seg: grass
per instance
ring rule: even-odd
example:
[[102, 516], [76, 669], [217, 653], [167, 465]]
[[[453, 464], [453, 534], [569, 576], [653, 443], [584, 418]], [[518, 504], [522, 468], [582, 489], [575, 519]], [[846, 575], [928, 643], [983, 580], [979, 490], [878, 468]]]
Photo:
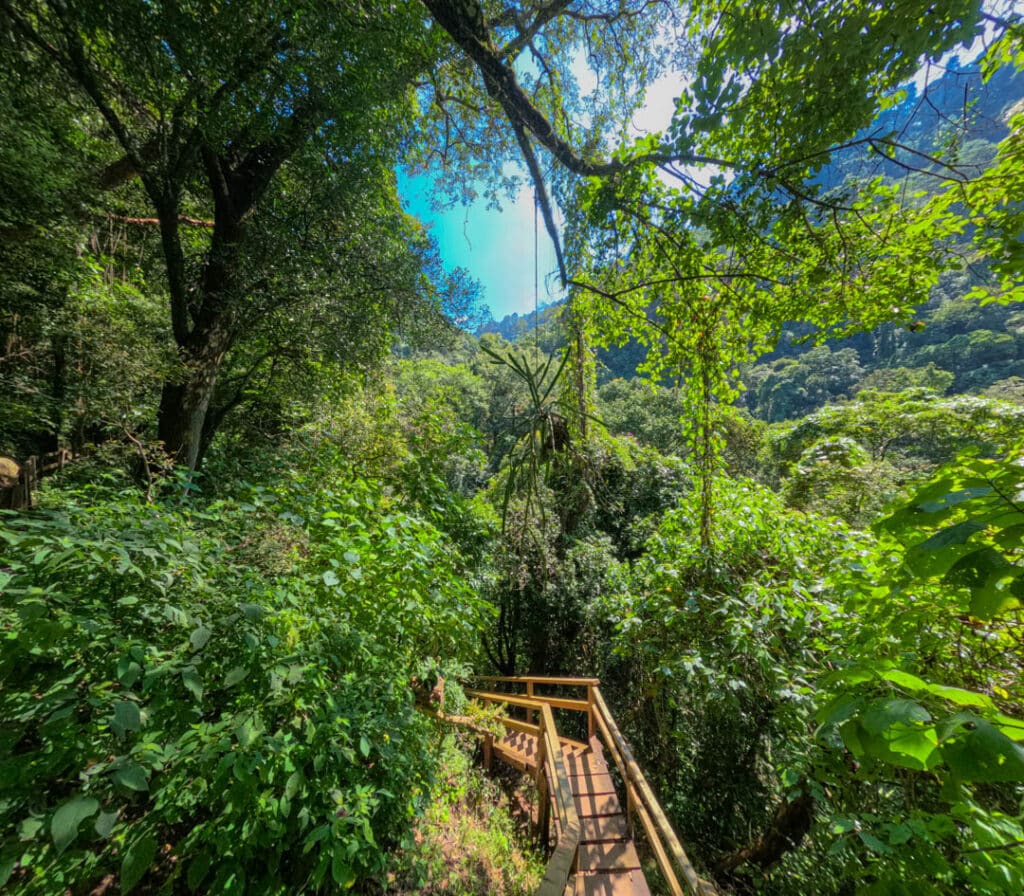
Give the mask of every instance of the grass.
[[442, 741], [443, 770], [433, 797], [411, 833], [407, 848], [395, 854], [392, 868], [387, 877], [386, 894], [397, 896], [416, 893], [425, 896], [532, 896], [542, 879], [546, 860], [537, 849], [530, 830], [513, 819], [509, 798], [501, 787], [472, 763], [470, 744], [449, 733]]

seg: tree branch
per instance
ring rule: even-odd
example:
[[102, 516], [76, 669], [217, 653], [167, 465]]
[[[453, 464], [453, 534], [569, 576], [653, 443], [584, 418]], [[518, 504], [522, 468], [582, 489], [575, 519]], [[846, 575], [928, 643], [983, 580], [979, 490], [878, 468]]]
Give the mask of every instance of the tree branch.
[[518, 143], [525, 159], [536, 190], [537, 201], [540, 206], [546, 229], [554, 247], [562, 286], [566, 286], [567, 276], [563, 254], [557, 228], [554, 219], [553, 212], [540, 166], [529, 140], [522, 128], [514, 125], [513, 129]]
[[519, 33], [500, 50], [499, 55], [502, 59], [514, 59], [533, 39], [545, 25], [564, 11], [574, 0], [553, 0], [538, 11], [534, 19], [528, 26], [520, 29]]
[[[111, 220], [123, 223], [141, 226], [160, 225], [160, 219], [155, 217], [133, 217], [110, 213], [106, 217]], [[215, 223], [211, 220], [199, 219], [183, 215], [178, 215], [178, 223], [197, 228], [212, 229]]]

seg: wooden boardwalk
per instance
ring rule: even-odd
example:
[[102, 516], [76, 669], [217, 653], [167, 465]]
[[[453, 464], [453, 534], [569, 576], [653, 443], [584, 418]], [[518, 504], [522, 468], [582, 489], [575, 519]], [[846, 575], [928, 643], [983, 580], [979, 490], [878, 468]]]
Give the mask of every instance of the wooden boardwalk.
[[[432, 711], [439, 719], [474, 730], [483, 742], [484, 763], [488, 768], [495, 757], [533, 776], [537, 790], [535, 822], [542, 842], [552, 851], [537, 896], [650, 896], [633, 837], [633, 820], [639, 822], [665, 892], [672, 896], [719, 896], [714, 886], [701, 878], [690, 861], [605, 702], [597, 679], [547, 676], [479, 677], [475, 680], [491, 686], [489, 690], [466, 689], [466, 695], [487, 705], [504, 707], [501, 737], [468, 716], [454, 716]], [[587, 742], [563, 737], [556, 726], [555, 712], [582, 714], [585, 722]], [[620, 793], [625, 793], [625, 806], [620, 801]], [[583, 690], [583, 698], [570, 693]]]
[[[565, 896], [649, 896], [650, 892], [631, 835], [627, 818], [621, 806], [600, 742], [594, 737], [586, 744], [564, 738], [560, 739], [580, 827], [576, 869], [565, 890]], [[536, 735], [516, 731], [493, 743], [494, 755], [524, 772], [537, 773], [538, 741]], [[559, 836], [557, 813], [553, 813], [556, 841]]]

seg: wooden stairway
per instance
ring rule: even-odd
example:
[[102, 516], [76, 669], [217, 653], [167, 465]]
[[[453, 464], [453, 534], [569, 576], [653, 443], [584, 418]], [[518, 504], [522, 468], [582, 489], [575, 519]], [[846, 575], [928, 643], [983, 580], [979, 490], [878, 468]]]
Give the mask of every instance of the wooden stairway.
[[[633, 838], [633, 817], [640, 821], [667, 892], [674, 896], [717, 896], [714, 886], [698, 876], [614, 720], [594, 678], [574, 678], [523, 676], [477, 679], [500, 690], [467, 690], [466, 695], [493, 705], [504, 705], [507, 715], [500, 719], [506, 733], [499, 739], [482, 730], [485, 766], [495, 757], [535, 777], [538, 793], [536, 820], [542, 842], [554, 848], [537, 896], [649, 896], [650, 892]], [[581, 713], [586, 717], [587, 743], [565, 737], [556, 729], [554, 710]], [[623, 808], [606, 755], [608, 750], [626, 797]], [[585, 700], [565, 695], [565, 689], [585, 688]], [[451, 721], [474, 727], [468, 718], [447, 717]]]
[[[593, 736], [587, 745], [560, 737], [569, 782], [580, 824], [576, 868], [565, 889], [564, 896], [649, 896], [650, 892], [631, 835], [627, 817], [623, 811], [599, 740]], [[493, 743], [494, 755], [524, 771], [536, 774], [538, 769], [538, 738], [526, 732], [514, 732]], [[553, 813], [556, 841], [560, 836], [557, 813]]]

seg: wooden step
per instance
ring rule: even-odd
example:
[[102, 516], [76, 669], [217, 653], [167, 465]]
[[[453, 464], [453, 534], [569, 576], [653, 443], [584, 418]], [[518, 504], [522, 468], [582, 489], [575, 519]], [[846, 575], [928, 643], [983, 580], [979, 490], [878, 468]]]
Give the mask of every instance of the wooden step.
[[628, 840], [629, 836], [628, 826], [624, 815], [614, 815], [612, 816], [581, 818], [581, 831], [580, 840], [581, 844]]
[[603, 756], [592, 752], [580, 753], [575, 752], [565, 755], [568, 776], [576, 776], [590, 774], [608, 774], [608, 767]]
[[641, 867], [639, 857], [631, 840], [615, 842], [589, 843], [581, 844], [579, 848], [578, 863], [580, 869], [588, 871], [612, 871], [635, 870]]
[[570, 776], [569, 781], [574, 795], [615, 793], [615, 786], [609, 773], [591, 773], [577, 776]]
[[577, 813], [581, 819], [599, 816], [613, 816], [622, 814], [622, 809], [616, 794], [586, 794], [575, 797]]
[[628, 871], [598, 872], [593, 873], [577, 872], [575, 880], [575, 896], [650, 896], [650, 892], [643, 874], [638, 870]]

